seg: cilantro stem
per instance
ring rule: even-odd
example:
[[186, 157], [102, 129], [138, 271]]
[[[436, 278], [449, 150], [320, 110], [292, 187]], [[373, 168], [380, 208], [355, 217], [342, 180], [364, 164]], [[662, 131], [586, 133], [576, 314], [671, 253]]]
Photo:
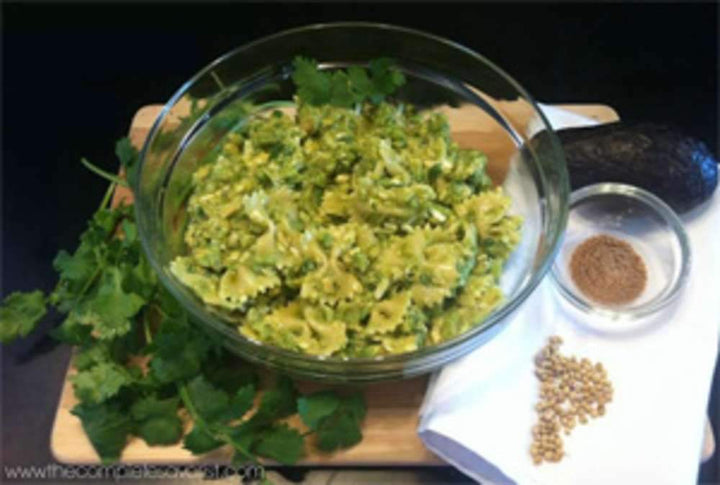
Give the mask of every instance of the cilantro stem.
[[117, 176], [99, 168], [94, 165], [86, 159], [82, 157], [81, 163], [89, 170], [99, 176], [109, 181], [117, 184], [124, 187], [129, 187], [126, 181]]
[[190, 414], [194, 421], [204, 424], [204, 422], [197, 412], [187, 390], [187, 387], [182, 382], [177, 384], [178, 393], [184, 405]]
[[152, 335], [150, 329], [148, 318], [148, 314], [149, 308], [143, 312], [143, 327], [146, 340], [147, 344], [151, 344], [153, 339], [152, 340]]
[[223, 432], [219, 432], [217, 436], [221, 438], [232, 446], [234, 450], [238, 452], [249, 460], [254, 464], [260, 465], [258, 460], [250, 452], [240, 445], [235, 441], [230, 436]]
[[87, 281], [81, 290], [76, 297], [76, 301], [78, 301], [82, 298], [92, 285], [98, 277], [103, 269], [102, 266], [98, 266], [93, 274]]
[[102, 200], [99, 210], [105, 209], [108, 205], [111, 199], [117, 184], [115, 182], [111, 182]]

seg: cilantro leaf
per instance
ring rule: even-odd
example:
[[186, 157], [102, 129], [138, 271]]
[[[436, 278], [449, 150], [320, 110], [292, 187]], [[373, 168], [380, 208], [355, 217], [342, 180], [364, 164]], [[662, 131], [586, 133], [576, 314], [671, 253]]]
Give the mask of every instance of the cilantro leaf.
[[165, 318], [154, 338], [152, 346], [148, 350], [153, 351], [154, 354], [149, 364], [152, 375], [159, 381], [165, 383], [183, 380], [195, 376], [200, 372], [202, 364], [208, 353], [211, 345], [205, 334], [192, 327], [187, 321], [187, 317], [184, 313], [182, 317]]
[[205, 427], [200, 424], [196, 423], [190, 433], [185, 436], [183, 444], [184, 448], [189, 450], [192, 454], [203, 454], [218, 448], [224, 444], [224, 442], [216, 439], [213, 436]]
[[124, 246], [130, 246], [137, 242], [138, 238], [137, 228], [134, 222], [133, 222], [128, 219], [124, 219], [121, 224], [124, 236], [123, 241]]
[[131, 414], [135, 420], [141, 421], [152, 417], [170, 414], [175, 414], [178, 408], [179, 398], [175, 397], [166, 399], [159, 399], [155, 396], [146, 396], [133, 403], [131, 410]]
[[132, 380], [129, 374], [120, 366], [112, 362], [101, 362], [86, 370], [82, 370], [70, 378], [76, 395], [81, 401], [93, 404], [101, 403], [116, 395], [122, 387], [130, 384]]
[[131, 414], [137, 425], [136, 433], [149, 445], [167, 445], [175, 443], [181, 438], [183, 432], [182, 427], [182, 423], [177, 413], [179, 399], [175, 397], [161, 400], [153, 396], [149, 396], [136, 401], [131, 408]]
[[[248, 457], [247, 455], [242, 453], [238, 451], [235, 451], [231, 459], [231, 466], [236, 467], [241, 467], [248, 464], [250, 462], [252, 462], [252, 457]], [[275, 485], [271, 482], [267, 482], [271, 485]], [[261, 485], [266, 482], [260, 482]]]
[[59, 251], [54, 260], [53, 265], [56, 270], [60, 274], [60, 278], [67, 283], [75, 286], [78, 290], [84, 286], [91, 277], [96, 273], [98, 265], [97, 254], [90, 244], [81, 244], [73, 255], [64, 250]]
[[387, 96], [393, 93], [399, 87], [405, 84], [406, 80], [403, 74], [398, 70], [393, 68], [393, 63], [392, 59], [386, 58], [380, 58], [369, 61], [369, 68], [372, 80], [372, 84], [374, 92], [369, 95], [370, 100], [375, 103], [379, 103]]
[[109, 209], [104, 208], [97, 210], [88, 224], [88, 229], [80, 236], [81, 244], [84, 244], [91, 248], [94, 247], [99, 247], [106, 243], [108, 238], [113, 235], [118, 222], [123, 217], [129, 215], [128, 206]]
[[214, 387], [202, 376], [199, 376], [190, 381], [187, 387], [188, 393], [197, 412], [204, 420], [212, 422], [222, 417], [229, 407], [229, 396], [225, 392]]
[[341, 71], [335, 71], [330, 76], [330, 99], [329, 103], [333, 105], [348, 108], [352, 107], [355, 102], [359, 102], [357, 97], [354, 93], [348, 77], [346, 73]]
[[137, 264], [125, 273], [125, 289], [142, 297], [147, 300], [151, 300], [157, 288], [157, 276], [146, 257], [141, 256]]
[[272, 427], [264, 432], [253, 448], [254, 453], [267, 458], [273, 459], [284, 464], [294, 464], [304, 453], [304, 441], [302, 436], [297, 429], [291, 428], [285, 423], [281, 423]]
[[344, 397], [343, 402], [345, 410], [358, 422], [363, 421], [366, 415], [367, 409], [364, 396], [361, 392], [357, 392]]
[[231, 440], [230, 444], [241, 454], [247, 453], [269, 431], [273, 429], [277, 420], [282, 419], [295, 413], [297, 392], [291, 380], [285, 376], [278, 376], [274, 387], [264, 392], [257, 410], [250, 418], [234, 428], [229, 428], [228, 435]]
[[347, 448], [359, 443], [362, 439], [359, 423], [348, 414], [344, 413], [338, 413], [330, 416], [323, 421], [321, 426], [317, 429], [317, 445], [318, 449], [328, 452], [333, 451], [339, 448]]
[[317, 446], [320, 450], [329, 452], [337, 449], [350, 447], [356, 444], [362, 440], [361, 424], [366, 412], [366, 407], [362, 393], [356, 393], [351, 395], [340, 398], [339, 404], [332, 413], [328, 414], [318, 420], [315, 427], [317, 434]]
[[249, 421], [255, 425], [266, 424], [289, 416], [295, 413], [297, 409], [297, 404], [296, 400], [297, 392], [292, 381], [286, 376], [280, 375], [277, 379], [275, 387], [264, 392], [257, 411]]
[[314, 430], [317, 429], [319, 422], [326, 417], [334, 413], [340, 404], [340, 398], [335, 392], [329, 391], [320, 391], [309, 395], [303, 396], [298, 399], [298, 412], [303, 422], [310, 428]]
[[137, 431], [138, 435], [150, 446], [159, 445], [170, 445], [178, 442], [183, 433], [181, 420], [176, 416], [156, 416], [141, 423]]
[[115, 403], [105, 403], [97, 405], [82, 403], [73, 408], [72, 413], [80, 418], [84, 429], [96, 451], [104, 463], [111, 462], [117, 460], [126, 444], [128, 436], [132, 429], [132, 422], [129, 415], [125, 412]]
[[257, 388], [259, 383], [258, 375], [254, 367], [245, 361], [241, 362], [227, 353], [223, 353], [221, 356], [213, 355], [205, 360], [202, 371], [208, 380], [215, 386], [222, 389], [231, 394], [236, 392], [241, 388], [245, 386], [250, 385]]
[[256, 391], [253, 385], [249, 384], [242, 387], [233, 395], [230, 401], [229, 412], [225, 415], [231, 419], [242, 418], [252, 407], [254, 403], [254, 399]]
[[215, 387], [203, 376], [198, 376], [189, 383], [187, 387], [190, 398], [196, 411], [203, 419], [209, 423], [215, 422], [222, 423], [241, 417], [252, 407], [255, 393], [255, 388], [251, 385], [245, 386], [238, 390], [236, 394], [231, 397], [224, 391]]
[[29, 292], [15, 292], [9, 295], [4, 299], [0, 308], [0, 342], [7, 343], [19, 337], [27, 336], [37, 325], [42, 318], [46, 313], [45, 299], [43, 293], [39, 290]]
[[228, 430], [228, 437], [230, 440], [230, 444], [236, 451], [236, 456], [232, 459], [237, 460], [246, 460], [252, 457], [248, 455], [257, 441], [263, 430], [259, 428], [253, 428], [252, 426], [248, 426], [247, 422]]
[[104, 344], [108, 346], [108, 351], [112, 359], [117, 362], [126, 363], [126, 368], [131, 367], [129, 360], [133, 355], [139, 355], [144, 347], [143, 343], [139, 336], [141, 330], [139, 325], [134, 322], [129, 332], [123, 335], [110, 340], [101, 340], [97, 341], [96, 345], [100, 345]]
[[57, 307], [60, 311], [69, 312], [76, 306], [89, 290], [95, 279], [99, 276], [103, 266], [102, 250], [106, 236], [105, 229], [91, 222], [88, 228], [81, 237], [81, 243], [72, 255], [64, 250], [59, 251], [53, 262], [54, 269], [59, 273], [60, 279], [50, 298], [51, 303]]
[[156, 302], [165, 316], [170, 319], [177, 319], [181, 320], [187, 317], [184, 310], [180, 304], [165, 287], [161, 285], [156, 297]]
[[131, 188], [134, 190], [138, 179], [139, 157], [139, 153], [132, 144], [129, 138], [126, 137], [119, 140], [116, 144], [115, 153], [126, 173], [126, 177]]
[[92, 341], [91, 335], [92, 327], [85, 325], [79, 321], [76, 313], [71, 311], [61, 325], [53, 329], [50, 333], [51, 337], [59, 341], [72, 345], [83, 345]]
[[95, 297], [91, 299], [85, 309], [87, 313], [81, 320], [92, 324], [100, 339], [110, 339], [130, 332], [131, 324], [130, 318], [137, 314], [146, 303], [143, 298], [133, 293], [126, 293], [122, 287], [122, 277], [120, 269], [112, 266], [104, 271]]
[[331, 81], [330, 77], [326, 74], [318, 70], [316, 62], [314, 60], [297, 57], [294, 61], [294, 70], [292, 78], [297, 87], [297, 95], [306, 102], [313, 105], [319, 105], [329, 103], [330, 99]]
[[326, 104], [342, 107], [349, 108], [356, 104], [362, 104], [366, 99], [377, 104], [394, 92], [406, 82], [404, 75], [394, 66], [394, 62], [388, 58], [375, 59], [369, 62], [368, 69], [357, 66], [350, 66], [346, 71], [338, 70], [332, 72], [319, 70], [316, 60], [297, 57], [294, 60], [294, 71], [292, 77], [297, 89], [297, 95], [302, 101], [315, 106]]
[[350, 83], [354, 86], [357, 99], [356, 102], [360, 102], [364, 99], [369, 98], [373, 95], [374, 88], [373, 84], [368, 75], [367, 70], [357, 65], [349, 66], [347, 70]]
[[109, 352], [106, 346], [105, 346], [98, 343], [84, 348], [75, 356], [74, 363], [75, 368], [79, 371], [84, 371], [88, 370], [97, 364], [110, 360]]

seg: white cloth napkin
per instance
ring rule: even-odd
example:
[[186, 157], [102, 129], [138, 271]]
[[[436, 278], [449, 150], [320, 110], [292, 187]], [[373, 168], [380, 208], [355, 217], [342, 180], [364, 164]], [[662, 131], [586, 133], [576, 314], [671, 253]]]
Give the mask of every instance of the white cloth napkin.
[[[432, 377], [420, 414], [419, 435], [427, 447], [472, 478], [483, 483], [554, 484], [687, 484], [696, 482], [699, 467], [706, 411], [720, 334], [720, 190], [712, 199], [683, 217], [691, 244], [692, 264], [687, 284], [679, 298], [656, 316], [657, 322], [633, 333], [609, 335], [593, 331], [574, 322], [577, 317], [563, 311], [560, 296], [548, 275], [495, 338], [459, 361], [447, 366]], [[533, 464], [530, 457], [531, 429], [537, 419], [533, 407], [537, 399], [538, 385], [533, 372], [533, 357], [552, 334], [563, 337], [562, 353], [581, 356], [604, 363], [614, 387], [614, 399], [607, 407], [607, 415], [575, 428], [570, 436], [563, 435], [566, 455], [560, 463]], [[591, 120], [551, 107], [542, 107], [555, 128], [596, 123]]]

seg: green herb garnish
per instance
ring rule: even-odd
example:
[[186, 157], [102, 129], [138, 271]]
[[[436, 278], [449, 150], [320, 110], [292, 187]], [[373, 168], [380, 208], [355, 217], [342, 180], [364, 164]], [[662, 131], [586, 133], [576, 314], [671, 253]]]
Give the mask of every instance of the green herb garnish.
[[351, 66], [344, 70], [324, 71], [319, 69], [316, 60], [300, 57], [296, 57], [294, 61], [294, 71], [292, 78], [297, 88], [297, 96], [310, 105], [320, 105], [327, 104], [347, 108], [359, 105], [366, 101], [378, 104], [405, 83], [405, 77], [394, 65], [393, 60], [386, 58], [381, 58], [370, 61], [367, 69], [359, 66]]

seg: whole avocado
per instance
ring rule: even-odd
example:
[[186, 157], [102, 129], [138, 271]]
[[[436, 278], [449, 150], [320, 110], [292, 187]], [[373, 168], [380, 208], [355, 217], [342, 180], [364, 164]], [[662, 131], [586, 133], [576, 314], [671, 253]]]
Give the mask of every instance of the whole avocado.
[[617, 182], [630, 184], [646, 189], [662, 199], [678, 212], [686, 212], [710, 198], [718, 183], [718, 162], [704, 143], [683, 133], [677, 129], [669, 126], [646, 122], [632, 123], [617, 122], [598, 126], [564, 129], [557, 132], [566, 156], [572, 190], [589, 185], [602, 182]]

